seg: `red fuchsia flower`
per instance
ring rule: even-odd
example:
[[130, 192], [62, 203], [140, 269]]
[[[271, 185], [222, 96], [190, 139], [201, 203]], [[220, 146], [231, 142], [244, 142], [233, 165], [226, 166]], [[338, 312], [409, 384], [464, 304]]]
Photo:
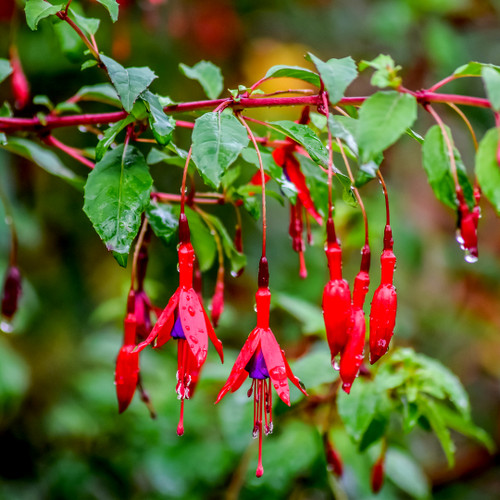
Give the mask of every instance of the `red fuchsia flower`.
[[290, 407], [290, 401], [288, 379], [305, 395], [307, 394], [299, 379], [293, 374], [285, 356], [269, 326], [270, 304], [271, 293], [268, 286], [269, 280], [267, 260], [264, 256], [259, 263], [259, 287], [256, 293], [257, 325], [248, 337], [237, 358], [227, 381], [217, 397], [216, 404], [230, 391], [235, 392], [249, 376], [253, 380], [247, 396], [254, 395], [254, 417], [253, 438], [259, 437], [259, 456], [256, 476], [261, 477], [264, 471], [262, 463], [262, 429], [266, 435], [273, 432], [272, 411], [272, 396], [271, 385], [273, 385], [280, 399]]
[[178, 248], [179, 264], [179, 286], [172, 296], [146, 340], [138, 344], [137, 351], [140, 351], [155, 341], [154, 347], [159, 348], [172, 338], [178, 340], [178, 364], [176, 393], [181, 401], [181, 413], [177, 432], [180, 436], [184, 433], [183, 420], [184, 400], [190, 398], [201, 368], [206, 359], [208, 348], [208, 338], [210, 338], [223, 363], [223, 351], [222, 344], [215, 333], [205, 310], [196, 292], [193, 288], [193, 267], [195, 256], [190, 240], [188, 221], [185, 214], [181, 213], [179, 220], [179, 237], [180, 243]]
[[222, 265], [218, 270], [216, 284], [215, 288], [215, 292], [212, 299], [211, 308], [211, 319], [214, 327], [217, 327], [219, 322], [220, 317], [224, 309], [224, 268]]
[[12, 69], [11, 86], [15, 101], [15, 108], [22, 109], [29, 103], [30, 97], [30, 91], [29, 84], [24, 73], [18, 54], [17, 48], [13, 45], [10, 50], [10, 61]]
[[381, 256], [381, 283], [375, 292], [371, 305], [370, 320], [370, 336], [369, 340], [370, 348], [370, 364], [374, 363], [387, 352], [394, 331], [397, 307], [397, 295], [396, 290], [393, 284], [393, 278], [396, 262], [396, 258], [393, 252], [393, 246], [392, 231], [390, 225], [386, 225], [384, 237], [384, 249]]
[[127, 304], [127, 314], [124, 320], [124, 342], [119, 352], [116, 363], [115, 376], [115, 383], [120, 414], [127, 409], [131, 402], [135, 393], [139, 379], [139, 352], [135, 351], [136, 345], [137, 324], [135, 314], [133, 313], [134, 299], [134, 292], [130, 291]]
[[384, 481], [385, 471], [385, 444], [379, 457], [373, 466], [371, 472], [370, 483], [371, 489], [373, 493], [378, 493], [382, 489]]
[[349, 286], [346, 280], [342, 278], [342, 251], [338, 240], [336, 237], [333, 218], [329, 217], [327, 224], [327, 241], [325, 253], [327, 257], [330, 276], [330, 280], [325, 286], [323, 294], [322, 306], [327, 338], [331, 353], [332, 366], [335, 362], [335, 358], [344, 348], [348, 340], [348, 336], [347, 332], [350, 320], [351, 304], [351, 294]]
[[21, 274], [18, 267], [14, 265], [11, 265], [7, 268], [3, 285], [1, 301], [1, 315], [5, 318], [10, 321], [17, 311], [22, 291], [22, 287]]
[[472, 263], [477, 261], [478, 257], [478, 251], [477, 228], [480, 215], [480, 210], [479, 203], [481, 195], [479, 189], [475, 189], [475, 195], [476, 203], [471, 212], [461, 190], [457, 192], [457, 197], [459, 201], [457, 228], [457, 240], [465, 254], [465, 260]]
[[365, 299], [369, 286], [370, 249], [368, 245], [364, 245], [362, 252], [361, 268], [355, 279], [354, 285], [352, 307], [351, 306], [350, 319], [347, 334], [348, 340], [341, 354], [340, 367], [340, 376], [343, 382], [342, 389], [349, 394], [353, 383], [359, 372], [362, 363], [364, 359], [364, 349], [366, 329], [365, 318], [363, 307]]

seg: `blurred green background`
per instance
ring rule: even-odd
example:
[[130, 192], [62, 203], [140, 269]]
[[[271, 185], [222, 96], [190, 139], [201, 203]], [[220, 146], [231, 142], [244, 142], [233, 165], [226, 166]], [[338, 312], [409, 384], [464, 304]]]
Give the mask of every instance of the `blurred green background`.
[[[212, 405], [236, 355], [255, 321], [253, 309], [260, 228], [247, 216], [244, 220], [244, 245], [250, 261], [242, 278], [226, 278], [227, 301], [218, 332], [228, 358], [222, 367], [211, 351], [194, 399], [186, 403], [186, 433], [181, 439], [175, 433], [179, 409], [175, 394], [176, 351], [172, 345], [159, 352], [145, 351], [140, 363], [143, 379], [159, 415], [153, 422], [137, 396], [125, 414], [118, 416], [113, 384], [114, 364], [121, 343], [129, 270], [120, 269], [99, 240], [82, 210], [82, 193], [24, 161], [0, 151], [0, 184], [12, 203], [20, 241], [19, 263], [24, 277], [24, 294], [13, 333], [0, 336], [0, 499], [185, 499], [234, 498], [291, 499], [369, 499], [369, 470], [378, 453], [375, 448], [358, 455], [339, 423], [333, 430], [334, 442], [344, 461], [345, 471], [341, 480], [328, 474], [319, 430], [321, 419], [300, 402], [287, 411], [282, 403], [276, 404], [275, 433], [264, 440], [264, 478], [255, 479], [257, 443], [251, 439], [252, 406], [243, 389], [216, 406]], [[351, 56], [357, 61], [388, 52], [403, 68], [404, 86], [415, 90], [426, 87], [471, 60], [500, 64], [500, 2], [496, 0], [321, 0], [213, 1], [193, 0], [131, 0], [122, 6], [119, 22], [112, 26], [103, 8], [92, 1], [81, 1], [87, 14], [103, 19], [97, 37], [99, 48], [126, 66], [150, 66], [159, 77], [151, 89], [178, 101], [203, 99], [200, 88], [179, 73], [177, 64], [209, 59], [222, 68], [226, 89], [254, 83], [274, 64], [306, 65], [303, 56], [309, 50], [323, 58]], [[420, 145], [405, 137], [388, 154], [381, 169], [387, 179], [393, 214], [399, 305], [395, 342], [439, 359], [459, 376], [470, 394], [475, 421], [500, 440], [500, 289], [500, 222], [485, 202], [479, 232], [480, 260], [468, 265], [454, 240], [455, 215], [433, 198], [422, 168]], [[388, 479], [378, 498], [500, 499], [500, 459], [456, 434], [457, 466], [450, 471], [434, 437], [420, 430], [406, 437], [396, 429], [387, 464]], [[292, 357], [305, 351], [315, 338], [322, 338], [320, 301], [327, 274], [320, 232], [306, 254], [309, 276], [303, 283], [298, 277], [298, 262], [287, 235], [288, 211], [271, 199], [269, 205], [271, 286], [275, 300], [272, 325], [279, 341], [286, 345]], [[81, 47], [63, 53], [50, 21], [41, 22], [38, 32], [29, 31], [20, 8], [15, 21], [0, 23], [0, 56], [6, 58], [13, 27], [17, 24], [17, 45], [33, 94], [45, 94], [56, 103], [70, 97], [81, 85], [106, 81], [96, 67], [80, 73]], [[146, 289], [156, 304], [162, 307], [177, 285], [176, 250], [153, 240]], [[345, 252], [345, 275], [352, 283], [363, 238], [359, 212], [339, 200], [337, 204], [338, 228]], [[316, 395], [338, 375], [331, 370], [325, 344], [315, 341], [312, 353], [294, 363], [294, 371]], [[379, 184], [373, 183], [363, 189], [369, 216], [374, 258], [372, 283], [376, 283], [384, 220], [384, 204]], [[441, 111], [470, 170], [473, 165], [474, 152], [471, 138], [460, 119], [443, 105]], [[494, 124], [491, 114], [482, 110], [466, 110], [479, 137]], [[446, 91], [483, 95], [481, 82], [461, 80], [448, 86]], [[10, 242], [7, 226], [0, 224], [0, 275], [6, 267]], [[74, 146], [92, 146], [93, 138], [63, 130], [56, 135]], [[159, 187], [177, 194], [179, 183], [166, 184], [165, 164], [151, 168]], [[255, 111], [254, 117], [298, 119], [298, 110]], [[368, 76], [351, 86], [348, 96], [372, 93]], [[206, 302], [213, 292], [214, 268], [203, 277]], [[421, 111], [415, 130], [424, 135], [431, 123]], [[301, 310], [293, 300], [310, 301], [312, 314], [296, 317]], [[233, 215], [221, 207], [212, 210], [231, 224]], [[85, 168], [64, 157], [64, 162], [83, 176]], [[175, 141], [186, 147], [189, 134], [180, 130]], [[9, 85], [1, 85], [0, 98], [11, 99]], [[20, 114], [30, 116], [43, 108], [32, 106]], [[290, 83], [278, 81], [267, 89], [287, 88]]]

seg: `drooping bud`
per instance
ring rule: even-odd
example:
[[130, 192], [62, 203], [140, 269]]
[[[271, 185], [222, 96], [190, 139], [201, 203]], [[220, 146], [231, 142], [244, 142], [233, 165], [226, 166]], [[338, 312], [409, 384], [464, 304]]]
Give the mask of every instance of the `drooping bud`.
[[364, 349], [366, 328], [365, 321], [365, 315], [363, 309], [353, 306], [351, 310], [351, 316], [349, 326], [347, 333], [348, 338], [347, 343], [341, 355], [340, 364], [340, 376], [343, 382], [342, 388], [349, 395], [353, 383], [359, 372], [362, 363], [364, 359]]
[[323, 443], [326, 457], [327, 465], [328, 469], [334, 474], [339, 477], [341, 477], [343, 473], [343, 466], [341, 458], [339, 454], [335, 449], [326, 432], [323, 437]]
[[10, 61], [12, 69], [11, 84], [13, 94], [15, 101], [15, 105], [17, 109], [22, 109], [29, 103], [30, 97], [30, 91], [29, 84], [24, 73], [18, 54], [17, 48], [13, 45], [10, 50]]
[[217, 327], [221, 315], [224, 309], [224, 268], [225, 267], [221, 266], [218, 271], [216, 284], [215, 288], [215, 292], [212, 299], [211, 310], [211, 316], [212, 322], [214, 327]]
[[12, 319], [18, 308], [19, 302], [22, 292], [22, 285], [21, 276], [18, 266], [12, 265], [7, 268], [4, 280], [1, 301], [1, 315], [10, 321]]
[[371, 489], [373, 493], [378, 493], [382, 488], [384, 482], [385, 468], [385, 453], [382, 453], [373, 466], [371, 472], [371, 477], [370, 481]]
[[299, 199], [297, 199], [296, 204], [290, 204], [290, 215], [289, 234], [292, 239], [292, 249], [299, 254], [299, 262], [300, 266], [299, 271], [299, 276], [304, 280], [307, 276], [307, 271], [304, 258], [305, 244], [303, 238], [303, 220], [302, 205]]

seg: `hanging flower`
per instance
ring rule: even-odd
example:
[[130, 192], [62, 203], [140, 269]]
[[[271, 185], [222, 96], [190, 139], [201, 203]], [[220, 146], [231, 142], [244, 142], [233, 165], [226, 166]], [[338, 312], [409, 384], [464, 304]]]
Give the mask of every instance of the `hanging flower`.
[[195, 257], [193, 248], [189, 240], [189, 228], [186, 216], [182, 213], [179, 220], [179, 227], [180, 243], [178, 248], [179, 264], [179, 286], [172, 296], [149, 335], [145, 340], [138, 345], [137, 352], [154, 342], [154, 348], [159, 348], [172, 338], [178, 340], [178, 364], [176, 393], [181, 401], [181, 414], [178, 429], [178, 434], [183, 435], [183, 419], [184, 399], [189, 399], [192, 394], [191, 386], [193, 379], [198, 377], [199, 371], [206, 359], [208, 348], [208, 338], [210, 338], [223, 363], [223, 351], [222, 344], [216, 335], [197, 293], [193, 288], [193, 266]]
[[238, 356], [227, 381], [217, 397], [216, 404], [230, 391], [234, 392], [241, 386], [248, 377], [252, 379], [252, 383], [248, 393], [249, 398], [253, 393], [254, 399], [254, 415], [253, 438], [259, 437], [259, 456], [256, 476], [261, 477], [263, 473], [262, 456], [262, 430], [267, 435], [273, 431], [272, 412], [272, 396], [271, 385], [273, 385], [279, 397], [285, 404], [290, 405], [288, 378], [304, 395], [308, 395], [299, 379], [293, 374], [285, 356], [269, 326], [270, 302], [271, 295], [268, 285], [267, 261], [264, 256], [261, 260], [259, 270], [259, 287], [256, 294], [257, 320], [257, 326], [250, 334]]
[[327, 257], [330, 276], [330, 279], [325, 286], [323, 294], [322, 307], [326, 330], [327, 338], [331, 353], [332, 366], [335, 362], [335, 358], [344, 348], [348, 339], [348, 335], [347, 331], [349, 326], [351, 307], [351, 295], [349, 286], [346, 280], [342, 279], [342, 251], [339, 242], [336, 237], [333, 220], [330, 216], [327, 222], [327, 243], [325, 252]]
[[10, 50], [10, 61], [12, 69], [11, 86], [15, 101], [15, 105], [17, 109], [22, 109], [29, 103], [30, 97], [30, 91], [29, 84], [25, 75], [18, 53], [17, 48], [13, 45]]
[[396, 258], [393, 251], [392, 229], [388, 224], [385, 229], [384, 240], [384, 249], [381, 256], [381, 283], [375, 292], [371, 305], [370, 318], [370, 364], [374, 363], [388, 351], [389, 344], [394, 332], [397, 307], [397, 295], [396, 290], [393, 284], [393, 278], [396, 262]]
[[21, 274], [18, 267], [14, 265], [10, 265], [7, 269], [4, 280], [1, 298], [1, 315], [10, 321], [13, 317], [18, 309], [19, 301], [22, 293]]

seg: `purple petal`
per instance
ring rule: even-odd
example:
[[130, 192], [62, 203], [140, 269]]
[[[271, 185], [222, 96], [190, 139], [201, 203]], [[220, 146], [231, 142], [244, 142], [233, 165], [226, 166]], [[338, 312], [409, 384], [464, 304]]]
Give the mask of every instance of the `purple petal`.
[[174, 325], [171, 332], [171, 337], [177, 339], [186, 339], [181, 323], [181, 319], [179, 315], [174, 323]]
[[245, 368], [249, 373], [249, 376], [254, 379], [258, 379], [262, 380], [270, 377], [267, 368], [261, 348], [257, 350], [252, 356], [250, 360], [247, 364]]

